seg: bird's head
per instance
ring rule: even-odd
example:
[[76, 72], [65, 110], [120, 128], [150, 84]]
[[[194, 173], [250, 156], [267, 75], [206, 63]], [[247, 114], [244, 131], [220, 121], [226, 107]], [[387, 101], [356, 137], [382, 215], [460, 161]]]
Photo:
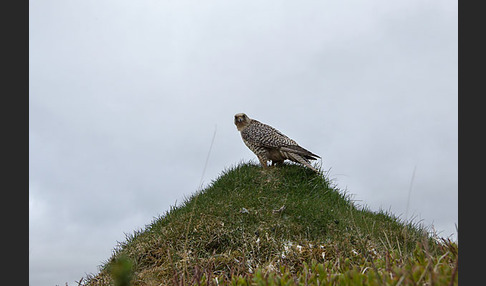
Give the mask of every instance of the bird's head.
[[250, 122], [250, 118], [244, 113], [236, 113], [234, 117], [234, 122], [238, 130], [239, 131], [243, 130]]

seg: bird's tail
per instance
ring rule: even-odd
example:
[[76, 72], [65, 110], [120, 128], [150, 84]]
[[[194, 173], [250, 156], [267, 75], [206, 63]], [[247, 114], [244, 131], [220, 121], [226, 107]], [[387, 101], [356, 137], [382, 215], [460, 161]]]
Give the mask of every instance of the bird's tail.
[[288, 153], [289, 159], [295, 162], [301, 163], [302, 164], [314, 171], [318, 173], [319, 171], [312, 166], [309, 161], [309, 160], [302, 156], [296, 153]]

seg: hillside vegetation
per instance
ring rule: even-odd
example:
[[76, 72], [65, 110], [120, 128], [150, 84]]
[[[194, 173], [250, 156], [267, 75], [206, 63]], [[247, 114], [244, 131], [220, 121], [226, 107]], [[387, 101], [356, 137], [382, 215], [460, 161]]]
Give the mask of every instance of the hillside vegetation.
[[322, 172], [318, 174], [301, 166], [290, 164], [264, 171], [257, 165], [246, 163], [227, 169], [205, 189], [198, 192], [188, 199], [180, 206], [174, 207], [141, 230], [130, 235], [114, 249], [112, 257], [101, 266], [99, 274], [86, 277], [84, 285], [361, 285], [457, 285], [458, 245], [450, 240], [436, 238], [418, 224], [406, 223], [389, 213], [383, 211], [373, 212], [363, 207], [356, 206], [347, 194], [338, 189]]

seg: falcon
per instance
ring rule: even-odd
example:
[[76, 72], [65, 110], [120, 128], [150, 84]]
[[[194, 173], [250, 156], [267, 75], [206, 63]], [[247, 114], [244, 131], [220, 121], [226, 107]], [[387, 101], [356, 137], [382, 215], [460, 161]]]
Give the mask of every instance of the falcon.
[[256, 155], [264, 169], [268, 167], [266, 162], [271, 161], [273, 165], [282, 165], [285, 160], [289, 160], [303, 165], [317, 172], [319, 171], [310, 164], [310, 160], [316, 160], [321, 157], [313, 153], [298, 145], [298, 143], [271, 126], [262, 123], [257, 120], [249, 118], [245, 113], [237, 113], [234, 117], [234, 122], [246, 146]]

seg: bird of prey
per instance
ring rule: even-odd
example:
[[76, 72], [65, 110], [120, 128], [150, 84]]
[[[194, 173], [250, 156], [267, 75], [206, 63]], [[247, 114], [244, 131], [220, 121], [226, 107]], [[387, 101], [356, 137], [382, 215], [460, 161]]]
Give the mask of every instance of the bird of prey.
[[319, 172], [310, 164], [310, 160], [316, 160], [321, 157], [299, 146], [297, 142], [291, 139], [276, 129], [268, 125], [262, 123], [254, 119], [249, 118], [245, 113], [237, 113], [234, 117], [234, 122], [245, 144], [258, 158], [263, 168], [267, 168], [267, 162], [272, 160], [272, 165], [276, 164], [281, 165], [286, 159], [303, 165], [317, 172]]

